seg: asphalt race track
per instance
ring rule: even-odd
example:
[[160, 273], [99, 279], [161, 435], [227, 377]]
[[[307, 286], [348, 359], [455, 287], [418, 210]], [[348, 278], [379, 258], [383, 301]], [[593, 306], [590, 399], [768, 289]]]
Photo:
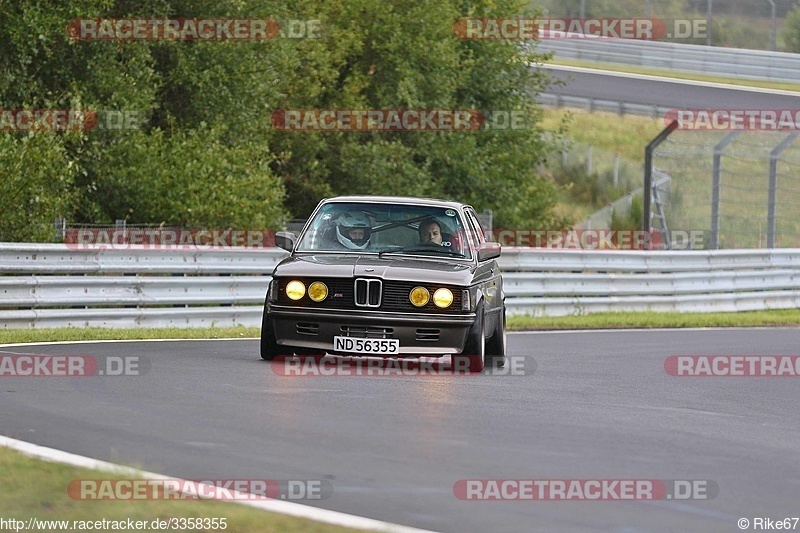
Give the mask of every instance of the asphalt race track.
[[[307, 504], [410, 526], [441, 531], [499, 531], [734, 532], [739, 518], [768, 517], [774, 519], [800, 516], [800, 377], [672, 377], [663, 369], [669, 355], [799, 355], [800, 329], [768, 329], [576, 332], [509, 335], [509, 354], [525, 357], [530, 372], [524, 376], [330, 377], [289, 377], [278, 375], [271, 364], [260, 360], [257, 340], [97, 343], [0, 348], [3, 354], [69, 354], [146, 357], [151, 369], [144, 376], [44, 377], [0, 377], [0, 435], [182, 478], [246, 478], [330, 480], [333, 497]], [[720, 492], [713, 500], [609, 501], [465, 501], [454, 497], [454, 483], [466, 479], [609, 479], [706, 480], [717, 484]]]
[[561, 95], [631, 103], [680, 109], [800, 109], [800, 95], [777, 94], [747, 87], [723, 88], [701, 84], [691, 84], [665, 79], [658, 79], [635, 77], [630, 74], [605, 72], [563, 70], [556, 66], [543, 65], [545, 69], [550, 71], [554, 79], [564, 81], [565, 85], [551, 85], [546, 92]]

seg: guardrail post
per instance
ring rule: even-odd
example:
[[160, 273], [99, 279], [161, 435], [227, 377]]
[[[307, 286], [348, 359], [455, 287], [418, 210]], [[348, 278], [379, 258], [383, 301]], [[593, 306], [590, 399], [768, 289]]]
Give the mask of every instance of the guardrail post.
[[[643, 213], [642, 228], [645, 235], [649, 235], [651, 227], [651, 219], [652, 179], [652, 169], [653, 171], [652, 156], [655, 148], [659, 145], [677, 128], [679, 124], [678, 120], [674, 120], [652, 140], [648, 144], [645, 149], [645, 156], [643, 184]], [[648, 241], [647, 248], [648, 250], [650, 245]]]
[[720, 216], [719, 212], [720, 190], [721, 158], [723, 150], [734, 140], [740, 135], [741, 131], [734, 131], [729, 134], [715, 146], [713, 154], [712, 181], [711, 218], [710, 239], [709, 248], [715, 250], [719, 248], [719, 224]]
[[771, 9], [771, 13], [770, 36], [770, 41], [769, 45], [770, 47], [770, 51], [776, 51], [776, 6], [774, 0], [766, 0], [770, 3]]
[[788, 147], [800, 134], [800, 132], [794, 132], [790, 134], [770, 152], [769, 181], [768, 213], [767, 228], [767, 248], [775, 248], [776, 223], [777, 191], [777, 164], [779, 154]]

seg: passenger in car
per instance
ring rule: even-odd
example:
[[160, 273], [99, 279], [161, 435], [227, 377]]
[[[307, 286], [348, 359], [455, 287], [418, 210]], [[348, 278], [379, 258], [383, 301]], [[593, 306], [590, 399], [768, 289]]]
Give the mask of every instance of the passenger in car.
[[427, 218], [420, 222], [419, 229], [419, 234], [420, 242], [425, 243], [431, 242], [442, 245], [442, 234], [440, 224], [433, 218]]
[[371, 223], [368, 217], [362, 212], [349, 211], [341, 214], [337, 220], [336, 231], [336, 241], [333, 242], [335, 248], [341, 248], [351, 250], [363, 250], [367, 249], [370, 243], [371, 231]]

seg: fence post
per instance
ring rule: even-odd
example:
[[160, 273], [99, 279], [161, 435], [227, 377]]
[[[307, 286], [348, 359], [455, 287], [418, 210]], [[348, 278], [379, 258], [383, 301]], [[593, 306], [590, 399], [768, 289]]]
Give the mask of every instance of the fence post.
[[56, 238], [62, 240], [65, 238], [66, 230], [66, 218], [55, 218], [54, 225], [56, 233]]
[[767, 224], [767, 248], [775, 248], [776, 223], [777, 191], [777, 164], [779, 154], [788, 147], [800, 134], [800, 132], [793, 132], [781, 141], [770, 153], [769, 179], [768, 215]]
[[766, 0], [769, 2], [771, 9], [770, 37], [769, 47], [770, 51], [776, 51], [776, 5], [774, 0]]
[[735, 131], [730, 133], [714, 147], [713, 157], [712, 178], [711, 219], [710, 238], [709, 249], [714, 250], [719, 249], [719, 226], [720, 216], [719, 212], [720, 190], [721, 157], [724, 149], [734, 140], [740, 135], [741, 131]]
[[[649, 235], [651, 224], [650, 218], [652, 190], [652, 158], [655, 148], [659, 145], [677, 128], [679, 124], [678, 120], [674, 120], [652, 140], [648, 144], [645, 149], [645, 157], [643, 182], [643, 213], [642, 228], [645, 235]], [[647, 248], [651, 245], [648, 241]]]
[[614, 154], [614, 165], [613, 184], [616, 188], [618, 186], [619, 182], [620, 155], [618, 152]]

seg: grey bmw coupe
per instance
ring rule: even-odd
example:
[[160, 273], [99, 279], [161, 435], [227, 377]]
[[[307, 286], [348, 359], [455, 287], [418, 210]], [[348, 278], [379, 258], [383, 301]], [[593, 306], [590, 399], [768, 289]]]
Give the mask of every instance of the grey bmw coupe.
[[496, 259], [500, 256], [500, 244], [486, 241], [477, 214], [471, 206], [449, 201], [405, 197], [353, 196], [327, 199], [319, 203], [298, 237], [289, 232], [278, 232], [275, 243], [292, 254], [276, 266], [265, 300], [261, 339], [261, 358], [271, 360], [278, 356], [321, 354], [375, 357], [451, 356], [454, 367], [467, 368], [472, 373], [489, 365], [503, 366], [506, 344], [503, 282]]

